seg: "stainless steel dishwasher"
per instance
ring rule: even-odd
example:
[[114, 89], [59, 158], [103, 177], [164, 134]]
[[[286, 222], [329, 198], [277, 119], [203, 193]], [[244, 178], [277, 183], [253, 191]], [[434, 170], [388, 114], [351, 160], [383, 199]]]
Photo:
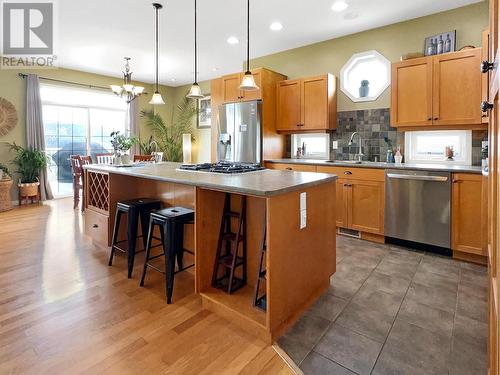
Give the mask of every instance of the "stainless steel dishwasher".
[[389, 237], [443, 247], [450, 248], [451, 237], [450, 230], [451, 173], [409, 170], [386, 170], [385, 181], [385, 235]]

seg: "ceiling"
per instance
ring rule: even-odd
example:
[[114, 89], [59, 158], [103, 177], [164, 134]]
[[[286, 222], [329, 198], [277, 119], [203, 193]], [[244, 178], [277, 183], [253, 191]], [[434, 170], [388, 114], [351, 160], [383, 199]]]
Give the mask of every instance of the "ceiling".
[[[61, 67], [114, 76], [121, 76], [124, 55], [132, 58], [133, 79], [145, 82], [154, 82], [154, 11], [150, 0], [66, 0], [58, 2], [58, 60]], [[337, 13], [330, 10], [334, 0], [251, 0], [251, 57], [257, 57], [345, 35], [479, 2], [481, 0], [418, 0], [412, 1], [390, 0], [346, 0], [350, 5], [345, 11]], [[199, 82], [239, 70], [245, 57], [246, 0], [198, 0]], [[193, 69], [193, 16], [194, 0], [159, 0], [164, 6], [160, 13], [160, 84], [178, 86], [192, 82]], [[269, 25], [276, 20], [283, 24], [283, 29], [277, 32], [269, 30]], [[226, 41], [229, 36], [237, 36], [241, 43], [231, 46]]]

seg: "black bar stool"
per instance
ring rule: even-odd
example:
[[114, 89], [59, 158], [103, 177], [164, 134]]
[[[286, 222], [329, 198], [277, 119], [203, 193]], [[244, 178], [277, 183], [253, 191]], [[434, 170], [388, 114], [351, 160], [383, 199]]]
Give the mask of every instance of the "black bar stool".
[[[147, 240], [145, 261], [140, 286], [143, 287], [147, 269], [149, 267], [161, 273], [165, 274], [167, 304], [171, 304], [174, 280], [174, 274], [182, 271], [195, 265], [194, 264], [184, 268], [183, 265], [183, 252], [194, 253], [183, 248], [184, 231], [184, 225], [194, 223], [194, 211], [190, 209], [182, 207], [173, 207], [165, 209], [155, 211], [150, 214], [149, 230]], [[156, 225], [160, 227], [160, 232], [162, 240], [163, 253], [155, 256], [150, 256], [151, 244], [154, 228]], [[162, 270], [149, 262], [164, 255], [165, 270]], [[177, 257], [178, 271], [175, 273], [175, 261]]]
[[[145, 250], [146, 244], [149, 215], [153, 210], [162, 208], [159, 200], [148, 198], [140, 198], [130, 200], [122, 201], [117, 202], [114, 226], [113, 232], [111, 252], [108, 264], [111, 267], [115, 251], [115, 249], [127, 254], [128, 272], [128, 278], [131, 278], [134, 264], [134, 260], [136, 252], [136, 239], [142, 237]], [[118, 235], [120, 227], [121, 218], [123, 214], [127, 214], [127, 240], [118, 241]], [[128, 242], [128, 250], [124, 250], [117, 245], [124, 242]], [[141, 224], [142, 234], [141, 236], [137, 236], [139, 217]]]

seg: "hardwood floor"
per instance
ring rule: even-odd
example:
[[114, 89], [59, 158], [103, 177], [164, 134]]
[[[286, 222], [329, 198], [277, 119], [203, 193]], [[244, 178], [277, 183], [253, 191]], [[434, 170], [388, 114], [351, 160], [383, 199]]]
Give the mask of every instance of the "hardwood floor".
[[83, 235], [83, 217], [79, 210], [73, 210], [71, 199], [62, 199], [40, 206], [16, 209], [0, 214], [0, 373], [47, 374], [231, 374], [293, 374], [294, 372], [274, 349], [234, 326], [219, 316], [202, 309], [200, 297], [194, 294], [194, 274], [186, 272], [176, 275], [173, 305], [167, 305], [165, 301], [163, 276], [155, 272], [148, 272], [145, 289], [137, 285], [143, 258], [141, 253], [137, 256], [133, 279], [126, 279], [126, 259], [119, 255], [111, 268], [107, 266], [108, 253], [94, 248], [88, 237]]

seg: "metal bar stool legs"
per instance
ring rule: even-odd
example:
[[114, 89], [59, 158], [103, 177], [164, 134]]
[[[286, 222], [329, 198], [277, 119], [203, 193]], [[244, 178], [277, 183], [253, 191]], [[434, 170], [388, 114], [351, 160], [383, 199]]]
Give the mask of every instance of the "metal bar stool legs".
[[[192, 223], [194, 219], [194, 211], [181, 207], [175, 207], [153, 212], [150, 217], [146, 248], [146, 256], [140, 283], [143, 288], [148, 267], [165, 274], [165, 286], [167, 303], [170, 304], [172, 300], [175, 274], [193, 266], [194, 264], [184, 268], [183, 265], [183, 252], [185, 251], [194, 254], [190, 251], [183, 248], [184, 231], [184, 225]], [[160, 232], [162, 238], [161, 245], [152, 246], [151, 242], [153, 237], [154, 229], [158, 225]], [[149, 262], [160, 257], [164, 255], [164, 271]], [[151, 248], [161, 246], [163, 249], [163, 253], [151, 257]], [[176, 259], [178, 264], [178, 272], [175, 271], [175, 267]]]
[[[128, 278], [132, 278], [138, 234], [138, 223], [140, 218], [142, 235], [140, 236], [143, 240], [144, 249], [146, 249], [146, 243], [148, 232], [148, 221], [151, 211], [155, 209], [159, 209], [161, 204], [159, 200], [143, 198], [117, 202], [114, 226], [113, 231], [111, 251], [108, 263], [111, 267], [116, 250], [118, 250], [127, 254], [127, 270]], [[122, 215], [127, 215], [127, 239], [119, 241], [118, 238]], [[119, 244], [127, 241], [127, 249], [120, 248]]]

